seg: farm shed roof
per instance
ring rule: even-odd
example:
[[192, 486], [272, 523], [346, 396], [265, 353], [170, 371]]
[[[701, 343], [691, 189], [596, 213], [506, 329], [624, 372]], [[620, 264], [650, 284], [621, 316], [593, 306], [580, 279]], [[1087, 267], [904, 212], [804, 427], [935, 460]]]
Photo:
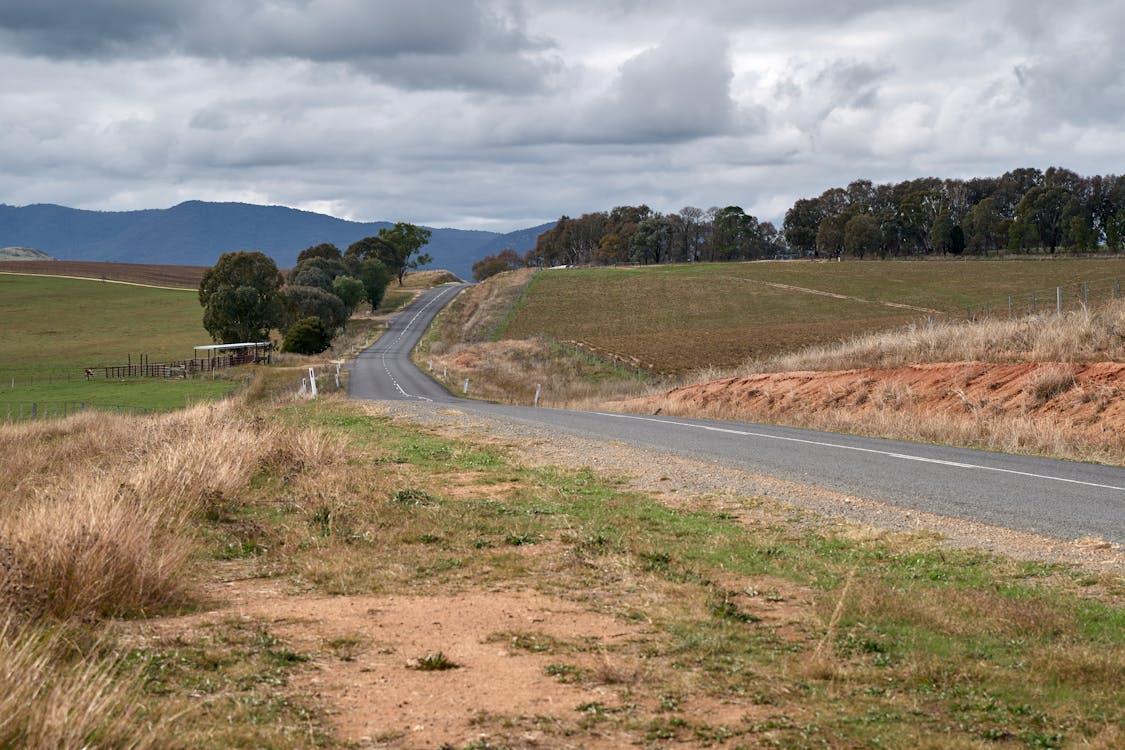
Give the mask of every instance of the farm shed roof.
[[227, 350], [243, 349], [269, 347], [272, 343], [267, 341], [265, 342], [252, 342], [242, 343], [220, 344], [196, 346], [194, 350], [198, 351], [202, 350], [204, 351]]

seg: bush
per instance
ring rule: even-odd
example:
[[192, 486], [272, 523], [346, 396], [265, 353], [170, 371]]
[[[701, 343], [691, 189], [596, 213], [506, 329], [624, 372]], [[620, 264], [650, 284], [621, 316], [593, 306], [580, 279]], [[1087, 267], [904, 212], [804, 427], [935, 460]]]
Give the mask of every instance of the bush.
[[281, 294], [286, 310], [286, 325], [290, 326], [307, 317], [314, 316], [321, 320], [328, 331], [332, 332], [345, 325], [349, 314], [342, 300], [333, 294], [316, 287], [290, 285], [282, 288]]
[[299, 320], [291, 326], [284, 338], [282, 345], [282, 351], [308, 355], [317, 354], [326, 350], [331, 345], [332, 335], [320, 318], [315, 316], [309, 316]]
[[341, 276], [333, 279], [332, 292], [344, 302], [346, 310], [350, 313], [367, 297], [367, 291], [363, 282], [359, 279], [348, 276]]

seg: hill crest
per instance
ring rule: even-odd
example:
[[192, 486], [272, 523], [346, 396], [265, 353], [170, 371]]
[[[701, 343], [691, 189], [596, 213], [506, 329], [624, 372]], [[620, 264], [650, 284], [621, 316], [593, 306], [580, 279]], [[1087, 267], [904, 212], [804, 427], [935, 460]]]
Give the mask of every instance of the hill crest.
[[[189, 200], [166, 209], [147, 209], [119, 212], [76, 209], [54, 204], [35, 204], [19, 207], [0, 204], [0, 245], [36, 247], [50, 256], [66, 260], [175, 265], [212, 265], [223, 252], [242, 250], [261, 250], [274, 259], [280, 267], [292, 267], [301, 249], [328, 241], [343, 249], [354, 242], [393, 225], [387, 221], [357, 222], [285, 206]], [[509, 235], [489, 231], [431, 227], [432, 238], [425, 250], [434, 258], [431, 268], [445, 268], [464, 278], [470, 278], [472, 264], [489, 253], [496, 242], [522, 252], [533, 247], [539, 228], [514, 232]]]

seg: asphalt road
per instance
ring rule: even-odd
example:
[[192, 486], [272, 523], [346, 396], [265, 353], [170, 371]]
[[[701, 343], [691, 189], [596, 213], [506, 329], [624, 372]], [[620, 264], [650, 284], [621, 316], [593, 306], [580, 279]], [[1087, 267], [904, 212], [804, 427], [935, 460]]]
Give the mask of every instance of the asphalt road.
[[350, 368], [349, 389], [352, 399], [405, 400], [457, 404], [459, 408], [527, 424], [544, 425], [583, 437], [617, 441], [657, 448], [681, 456], [912, 509], [1071, 540], [1089, 535], [1125, 545], [1125, 469], [1114, 467], [746, 423], [503, 406], [456, 398], [410, 362], [410, 353], [436, 313], [464, 287], [451, 285], [428, 291], [398, 317], [377, 344], [362, 352]]

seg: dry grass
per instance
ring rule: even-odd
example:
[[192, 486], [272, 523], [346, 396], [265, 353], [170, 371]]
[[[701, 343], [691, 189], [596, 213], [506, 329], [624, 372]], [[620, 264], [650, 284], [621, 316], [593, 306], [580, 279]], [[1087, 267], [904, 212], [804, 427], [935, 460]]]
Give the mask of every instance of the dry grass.
[[465, 378], [470, 381], [469, 393], [470, 397], [501, 403], [528, 405], [534, 404], [536, 385], [540, 386], [540, 405], [562, 408], [605, 398], [622, 398], [632, 395], [645, 386], [644, 376], [591, 355], [573, 346], [538, 340], [502, 341], [451, 346], [441, 355], [419, 354], [418, 363], [426, 369], [433, 363], [432, 374], [455, 393], [461, 393]]
[[151, 747], [166, 747], [168, 740], [155, 725], [145, 728], [146, 718], [135, 702], [138, 691], [137, 681], [122, 677], [120, 666], [115, 660], [92, 657], [84, 659], [66, 654], [67, 646], [62, 638], [14, 628], [10, 624], [0, 627], [0, 747], [36, 750], [107, 747], [138, 750]]
[[245, 485], [272, 442], [269, 428], [242, 424], [235, 403], [222, 402], [142, 420], [87, 413], [62, 422], [14, 426], [0, 431], [0, 530], [22, 580], [18, 600], [5, 603], [35, 618], [46, 615], [62, 619], [130, 615], [158, 610], [183, 596], [185, 567], [195, 547], [188, 527], [207, 499], [226, 496]]
[[664, 394], [613, 404], [628, 411], [680, 416], [763, 422], [831, 432], [860, 434], [920, 442], [973, 447], [1009, 453], [1039, 455], [1125, 466], [1125, 434], [1104, 424], [1083, 422], [1064, 414], [1043, 413], [1021, 409], [1010, 412], [995, 412], [967, 399], [959, 411], [936, 408], [906, 386], [896, 383], [880, 383], [873, 388], [867, 398], [875, 408], [863, 408], [864, 394], [857, 392], [825, 392], [824, 401], [817, 404], [806, 399], [783, 397], [777, 399], [772, 407], [724, 399], [705, 404]]
[[284, 477], [299, 474], [308, 466], [335, 467], [340, 445], [321, 433], [281, 428], [253, 415], [241, 402], [232, 400], [158, 416], [140, 418], [88, 413], [59, 421], [0, 427], [0, 623], [7, 622], [0, 633], [0, 747], [169, 747], [158, 717], [147, 717], [137, 702], [139, 691], [130, 668], [100, 654], [116, 650], [105, 638], [107, 618], [152, 616], [193, 602], [203, 543], [200, 525], [236, 506], [255, 476], [264, 472]]
[[917, 323], [906, 328], [863, 336], [840, 344], [808, 348], [792, 354], [751, 361], [739, 369], [739, 373], [812, 370], [821, 371], [867, 368], [895, 368], [912, 364], [963, 361], [1002, 363], [1032, 361], [1063, 362], [1084, 362], [1122, 359], [1125, 355], [1125, 301], [1117, 301], [1100, 307], [1069, 312], [1062, 315], [1042, 315], [1009, 320], [995, 320], [973, 323]]
[[535, 269], [525, 269], [517, 271], [498, 274], [487, 279], [464, 292], [443, 312], [436, 326], [436, 337], [430, 342], [431, 352], [436, 355], [443, 353], [455, 345], [488, 341], [517, 302], [535, 275]]

